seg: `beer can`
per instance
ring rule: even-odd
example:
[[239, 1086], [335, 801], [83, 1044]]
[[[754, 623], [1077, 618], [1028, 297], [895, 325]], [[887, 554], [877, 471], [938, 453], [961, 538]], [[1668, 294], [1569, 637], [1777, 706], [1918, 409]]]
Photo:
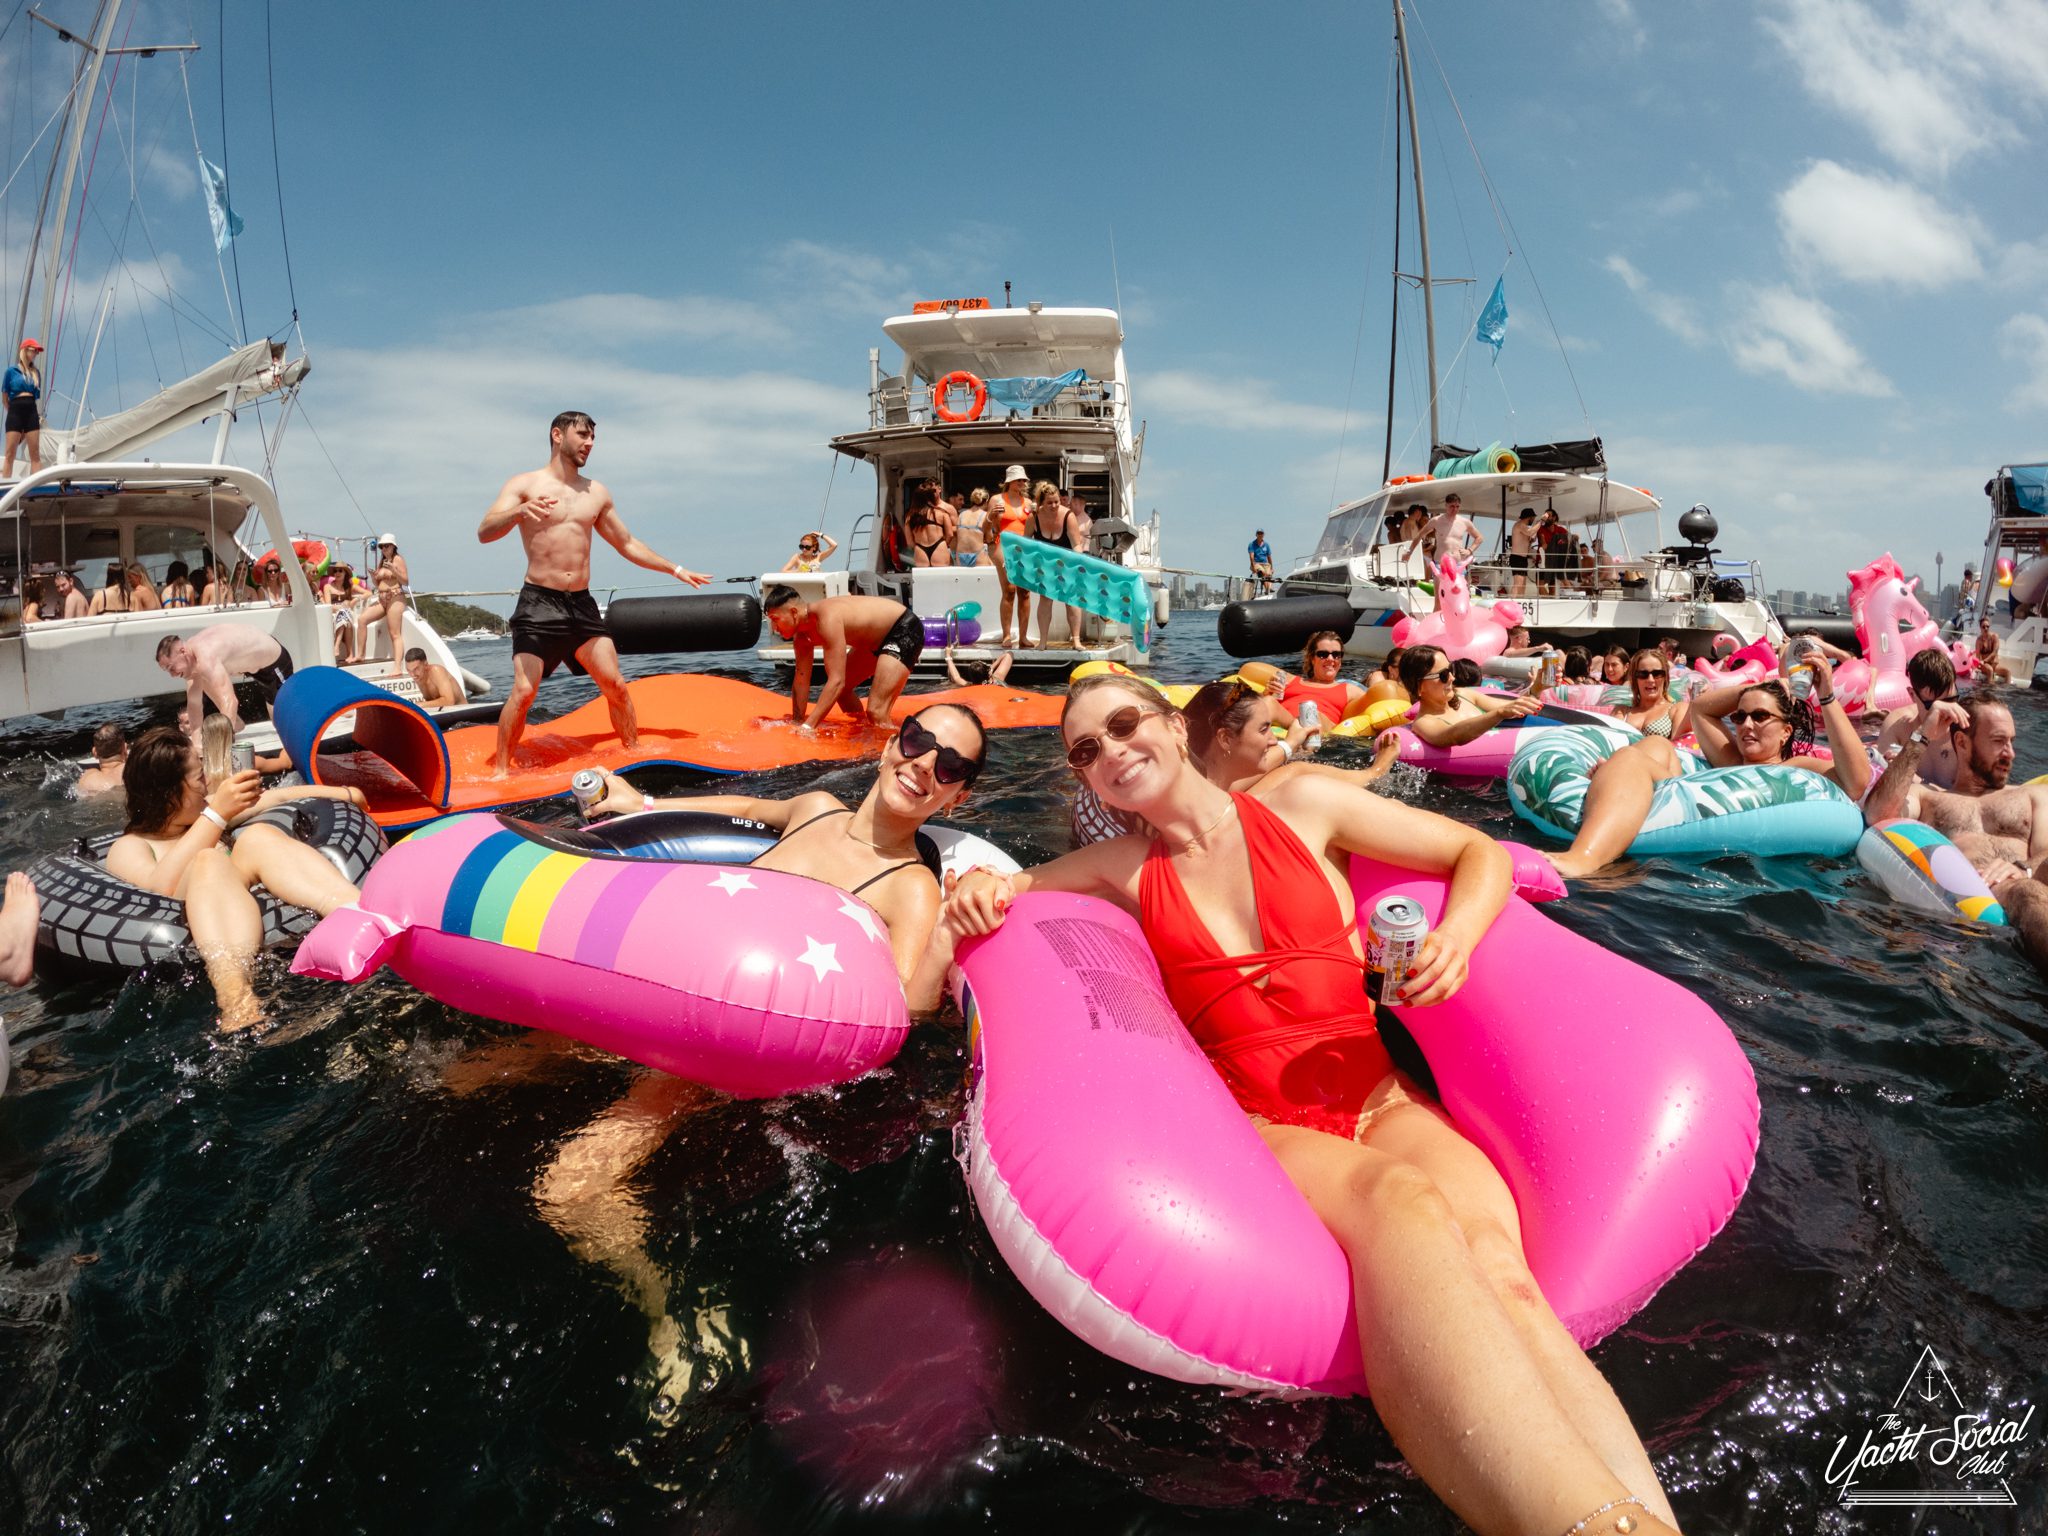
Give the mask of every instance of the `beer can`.
[[1314, 700], [1303, 700], [1299, 706], [1297, 716], [1301, 724], [1313, 731], [1320, 727], [1321, 719], [1319, 708]]
[[577, 772], [572, 778], [570, 787], [580, 811], [587, 817], [605, 797], [607, 792], [604, 775], [596, 769], [585, 769]]
[[1796, 665], [1789, 668], [1787, 674], [1791, 692], [1795, 699], [1805, 700], [1811, 695], [1813, 687], [1813, 669], [1806, 665]]
[[1367, 932], [1365, 990], [1369, 1002], [1391, 1003], [1397, 1000], [1401, 988], [1416, 961], [1430, 926], [1421, 904], [1410, 897], [1395, 895], [1381, 898], [1374, 907]]
[[254, 746], [249, 743], [236, 743], [231, 746], [231, 772], [238, 773], [252, 770], [256, 767]]

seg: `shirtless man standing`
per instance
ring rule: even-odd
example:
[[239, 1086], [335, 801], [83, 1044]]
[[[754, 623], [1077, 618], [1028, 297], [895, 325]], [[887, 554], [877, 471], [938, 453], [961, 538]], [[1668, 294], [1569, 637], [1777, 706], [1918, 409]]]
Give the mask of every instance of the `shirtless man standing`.
[[[872, 678], [865, 714], [873, 725], [887, 727], [895, 704], [923, 652], [923, 621], [905, 605], [889, 598], [848, 595], [806, 604], [794, 589], [776, 584], [765, 591], [762, 608], [776, 635], [793, 643], [795, 673], [792, 686], [792, 718], [805, 733], [814, 730], [836, 704], [848, 714], [859, 718], [863, 708], [853, 689]], [[815, 704], [809, 694], [814, 651], [823, 646], [826, 677]]]
[[[1437, 578], [1440, 565], [1447, 555], [1454, 556], [1461, 568], [1469, 562], [1471, 552], [1483, 542], [1472, 521], [1461, 513], [1461, 497], [1454, 493], [1446, 497], [1442, 511], [1430, 522], [1425, 565], [1433, 581]], [[1436, 597], [1437, 606], [1441, 607], [1442, 591], [1439, 581]]]
[[[1920, 706], [1919, 724], [1865, 800], [1865, 819], [1869, 825], [1897, 815], [1920, 819], [1949, 837], [1985, 880], [2036, 967], [2048, 976], [2048, 784], [2010, 785], [2016, 726], [2006, 705], [1977, 695], [1957, 703], [1939, 699]], [[1953, 791], [1944, 791], [1916, 780], [1922, 757], [1934, 737], [1951, 737], [1957, 763]]]
[[273, 635], [239, 624], [217, 624], [200, 630], [188, 637], [165, 636], [155, 651], [158, 665], [171, 676], [187, 683], [187, 734], [196, 733], [206, 715], [217, 712], [227, 717], [238, 733], [243, 724], [232, 678], [239, 673], [251, 677], [268, 706], [274, 706], [281, 685], [293, 675], [292, 656]]
[[594, 446], [595, 422], [586, 413], [571, 411], [557, 415], [550, 427], [552, 458], [545, 467], [511, 477], [485, 514], [479, 528], [479, 542], [492, 543], [517, 527], [526, 550], [527, 574], [511, 621], [515, 675], [498, 723], [493, 779], [504, 779], [539, 685], [555, 667], [572, 658], [590, 675], [604, 697], [621, 744], [629, 750], [637, 746], [637, 722], [612, 641], [588, 589], [592, 530], [635, 565], [669, 574], [696, 588], [712, 579], [665, 560], [629, 532], [605, 487], [581, 473]]

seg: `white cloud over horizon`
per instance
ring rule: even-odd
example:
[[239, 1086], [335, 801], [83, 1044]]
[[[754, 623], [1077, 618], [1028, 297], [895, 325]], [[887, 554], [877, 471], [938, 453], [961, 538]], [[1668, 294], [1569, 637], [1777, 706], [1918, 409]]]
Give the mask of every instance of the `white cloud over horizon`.
[[1847, 281], [1931, 290], [1982, 277], [1984, 269], [1977, 254], [1983, 228], [1971, 215], [1946, 208], [1930, 195], [1903, 181], [1857, 172], [1830, 160], [1815, 160], [1776, 199], [1781, 234], [1795, 263]]

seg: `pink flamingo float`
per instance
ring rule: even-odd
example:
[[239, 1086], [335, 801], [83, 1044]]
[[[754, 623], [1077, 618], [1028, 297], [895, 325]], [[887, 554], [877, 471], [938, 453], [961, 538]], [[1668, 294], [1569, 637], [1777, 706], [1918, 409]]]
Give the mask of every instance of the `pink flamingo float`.
[[1448, 554], [1438, 567], [1437, 581], [1438, 609], [1422, 617], [1404, 617], [1393, 626], [1392, 642], [1401, 647], [1428, 645], [1441, 650], [1454, 659], [1467, 658], [1482, 662], [1498, 657], [1507, 646], [1510, 629], [1523, 620], [1519, 604], [1510, 599], [1497, 599], [1488, 607], [1474, 606], [1461, 562]]

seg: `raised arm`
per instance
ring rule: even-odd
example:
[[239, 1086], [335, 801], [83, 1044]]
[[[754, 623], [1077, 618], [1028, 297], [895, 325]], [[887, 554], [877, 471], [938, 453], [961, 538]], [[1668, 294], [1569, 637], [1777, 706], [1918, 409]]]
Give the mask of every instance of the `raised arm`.
[[658, 554], [629, 531], [607, 494], [604, 508], [595, 521], [595, 530], [626, 559], [643, 568], [665, 572], [694, 587], [706, 586], [712, 579], [709, 575], [688, 570]]
[[1870, 762], [1859, 735], [1844, 706], [1836, 696], [1831, 664], [1824, 657], [1813, 659], [1813, 704], [1820, 712], [1833, 758], [1830, 776], [1854, 800], [1861, 801], [1870, 783]]

